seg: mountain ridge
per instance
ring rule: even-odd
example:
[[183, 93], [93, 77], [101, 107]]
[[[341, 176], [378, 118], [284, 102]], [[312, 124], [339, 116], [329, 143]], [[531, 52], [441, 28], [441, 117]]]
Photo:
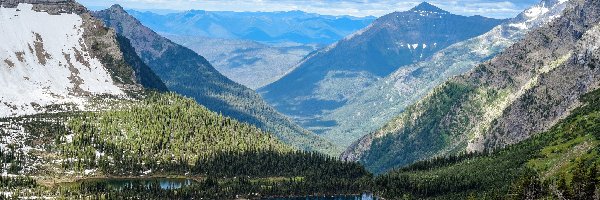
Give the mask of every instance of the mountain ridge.
[[[490, 150], [516, 143], [546, 130], [571, 111], [578, 103], [577, 99], [582, 95], [598, 87], [600, 75], [597, 66], [597, 33], [591, 28], [600, 21], [598, 11], [600, 4], [596, 1], [573, 0], [568, 3], [563, 15], [544, 27], [535, 30], [494, 58], [463, 75], [452, 79], [436, 89], [423, 100], [408, 108], [406, 112], [390, 122], [387, 126], [373, 134], [368, 135], [359, 142], [367, 145], [367, 151], [360, 151], [355, 144], [342, 157], [360, 160], [372, 170], [380, 172], [428, 157], [449, 155], [461, 152]], [[403, 151], [403, 155], [395, 155], [398, 151]], [[421, 145], [427, 145], [428, 149], [422, 149]]]
[[253, 89], [259, 88], [275, 81], [291, 69], [302, 59], [307, 55], [320, 47], [316, 45], [290, 44], [269, 45], [253, 41], [232, 39], [220, 39], [192, 36], [187, 36], [171, 35], [164, 33], [160, 34], [173, 41], [191, 49], [208, 59], [211, 64], [221, 73], [236, 82]]
[[[132, 15], [157, 32], [185, 36], [194, 36], [225, 39], [236, 39], [251, 40], [263, 43], [270, 44], [293, 43], [326, 45], [334, 42], [353, 32], [369, 24], [375, 18], [369, 17], [365, 17], [333, 16], [302, 12], [240, 12], [192, 10], [161, 15], [150, 12], [141, 12], [133, 10], [128, 10]], [[277, 27], [272, 25], [277, 23]]]

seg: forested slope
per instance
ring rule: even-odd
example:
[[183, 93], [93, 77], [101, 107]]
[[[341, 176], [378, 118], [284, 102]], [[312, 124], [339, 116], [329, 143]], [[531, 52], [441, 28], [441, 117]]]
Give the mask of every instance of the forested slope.
[[[366, 188], [363, 182], [372, 176], [360, 164], [341, 161], [319, 153], [296, 150], [257, 128], [210, 111], [193, 100], [170, 93], [164, 94], [150, 93], [142, 100], [118, 100], [111, 102], [106, 99], [99, 99], [99, 104], [120, 105], [103, 111], [91, 112], [43, 114], [0, 120], [0, 171], [3, 175], [0, 179], [0, 199], [6, 194], [26, 197], [39, 196], [68, 198], [174, 198], [235, 198], [238, 194], [256, 198], [274, 196], [320, 194], [353, 194]], [[119, 189], [107, 186], [111, 180], [101, 181], [110, 177], [140, 179], [147, 177], [184, 177], [195, 180], [192, 186], [171, 191], [143, 184]], [[90, 183], [86, 178], [101, 178]], [[67, 184], [80, 179], [84, 181]]]
[[437, 199], [553, 199], [597, 199], [600, 189], [598, 169], [600, 169], [600, 89], [581, 97], [582, 106], [576, 109], [566, 118], [549, 130], [520, 143], [494, 153], [482, 153], [448, 157], [419, 162], [410, 166], [392, 171], [375, 179], [375, 188], [382, 196], [394, 199], [403, 196], [410, 196], [414, 198]]

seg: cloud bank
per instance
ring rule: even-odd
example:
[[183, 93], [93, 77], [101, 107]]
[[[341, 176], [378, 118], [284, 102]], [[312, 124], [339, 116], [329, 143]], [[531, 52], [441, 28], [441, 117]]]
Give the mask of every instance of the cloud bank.
[[[262, 11], [268, 12], [273, 11], [286, 11], [299, 10], [307, 12], [331, 15], [372, 16], [381, 16], [396, 11], [405, 11], [419, 4], [423, 0], [80, 0], [81, 3], [92, 8], [106, 8], [113, 4], [119, 4], [128, 9], [149, 10], [161, 9], [178, 10], [188, 10], [192, 9], [214, 11], [249, 11], [251, 12]], [[428, 2], [453, 13], [470, 16], [475, 15], [498, 18], [508, 18], [513, 17], [528, 7], [540, 1], [538, 0], [430, 0]]]

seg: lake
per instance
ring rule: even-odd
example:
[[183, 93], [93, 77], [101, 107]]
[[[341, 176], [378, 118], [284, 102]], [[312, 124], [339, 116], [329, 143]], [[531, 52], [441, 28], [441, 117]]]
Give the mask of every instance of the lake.
[[371, 194], [363, 194], [361, 195], [350, 195], [330, 196], [325, 196], [317, 197], [313, 196], [305, 197], [297, 197], [289, 198], [291, 197], [285, 198], [268, 198], [268, 200], [377, 200], [379, 199]]
[[[138, 188], [140, 187], [150, 189], [152, 188], [157, 189], [159, 188], [163, 190], [174, 190], [197, 184], [199, 183], [193, 179], [177, 178], [146, 178], [138, 179], [140, 178], [132, 179], [122, 178], [114, 179], [110, 178], [108, 179], [89, 179], [81, 180], [71, 184], [76, 184], [85, 185], [89, 187], [94, 188], [99, 185], [103, 188], [111, 190], [121, 191], [128, 188]], [[361, 195], [349, 195], [327, 196], [317, 196], [295, 197], [264, 198], [268, 200], [379, 200], [371, 194], [363, 194]]]
[[189, 186], [196, 183], [196, 181], [191, 179], [171, 178], [157, 178], [135, 179], [127, 179], [89, 179], [83, 180], [76, 182], [79, 184], [101, 184], [109, 188], [121, 189], [125, 187], [130, 187], [136, 185], [141, 185], [149, 187], [153, 186], [157, 186], [164, 190], [179, 189], [183, 187]]

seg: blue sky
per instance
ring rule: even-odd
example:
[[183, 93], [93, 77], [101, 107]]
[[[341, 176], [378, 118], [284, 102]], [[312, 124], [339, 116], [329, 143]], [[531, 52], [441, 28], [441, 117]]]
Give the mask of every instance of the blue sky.
[[[95, 9], [107, 7], [113, 4], [119, 4], [128, 9], [149, 10], [160, 10], [164, 9], [173, 10], [191, 10], [189, 9], [216, 11], [280, 11], [301, 10], [307, 12], [332, 15], [371, 16], [379, 16], [396, 11], [404, 11], [419, 4], [423, 0], [79, 0], [79, 2], [87, 6]], [[539, 2], [541, 0], [429, 0], [428, 2], [441, 8], [457, 14], [466, 15], [480, 15], [497, 18], [506, 18], [513, 17], [530, 6]]]

